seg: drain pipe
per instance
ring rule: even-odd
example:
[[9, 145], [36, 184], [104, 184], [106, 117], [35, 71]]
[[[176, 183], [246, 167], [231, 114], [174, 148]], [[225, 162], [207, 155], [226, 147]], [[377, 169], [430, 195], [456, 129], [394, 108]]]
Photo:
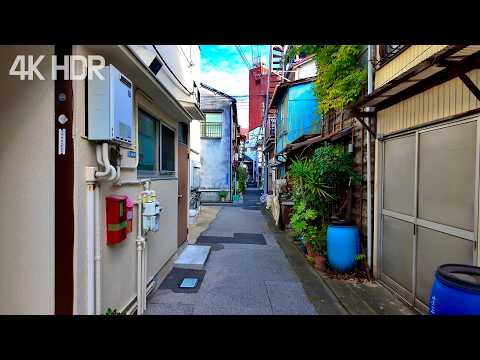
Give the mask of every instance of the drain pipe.
[[[146, 236], [144, 237], [143, 248], [143, 262], [142, 260], [143, 266], [143, 277], [142, 288], [143, 294], [142, 301], [143, 309], [142, 313], [146, 310], [147, 284], [147, 275], [148, 269], [147, 265], [148, 261], [148, 245], [146, 240]], [[147, 180], [144, 184], [144, 191], [146, 192], [150, 191], [151, 187], [151, 182]], [[142, 218], [143, 220], [143, 215]]]
[[95, 315], [101, 315], [101, 243], [100, 239], [101, 231], [100, 227], [101, 221], [99, 206], [100, 208], [100, 198], [98, 186], [97, 185], [95, 192], [95, 258], [94, 256], [95, 262]]
[[142, 212], [143, 206], [143, 195], [150, 190], [150, 181], [148, 180], [144, 182], [144, 190], [140, 193], [136, 203], [137, 207], [137, 237], [136, 241], [137, 259], [137, 314], [142, 315], [146, 309], [147, 281], [147, 258], [146, 240], [143, 233], [143, 216]]
[[[367, 254], [368, 266], [371, 271], [372, 268], [372, 192], [371, 185], [372, 187], [371, 170], [371, 135], [369, 131], [367, 131], [367, 137], [366, 135], [367, 143], [367, 210]], [[368, 45], [368, 94], [373, 93], [373, 71], [374, 49], [374, 45]], [[370, 126], [370, 118], [367, 118], [365, 121], [368, 126]], [[371, 111], [371, 108], [368, 108], [368, 111]]]
[[95, 167], [86, 167], [87, 196], [87, 260], [87, 287], [88, 291], [87, 302], [87, 313], [92, 314], [101, 315], [101, 258], [101, 228], [100, 193], [100, 183], [110, 181], [119, 178], [120, 173], [110, 164], [108, 151], [109, 147], [108, 143], [104, 143], [96, 146], [96, 159], [99, 166], [105, 168], [101, 172]]
[[86, 205], [87, 237], [86, 241], [87, 253], [87, 314], [91, 315], [95, 314], [95, 261], [94, 263], [95, 256], [94, 252], [95, 240], [95, 208], [96, 202], [95, 198], [98, 191], [96, 184], [95, 175], [96, 167], [87, 167], [86, 172], [87, 194]]
[[137, 259], [137, 314], [142, 315], [144, 310], [142, 285], [143, 283], [142, 275], [143, 271], [143, 263], [142, 258], [145, 241], [142, 235], [142, 195], [143, 191], [136, 202], [137, 206], [137, 237], [136, 241]]

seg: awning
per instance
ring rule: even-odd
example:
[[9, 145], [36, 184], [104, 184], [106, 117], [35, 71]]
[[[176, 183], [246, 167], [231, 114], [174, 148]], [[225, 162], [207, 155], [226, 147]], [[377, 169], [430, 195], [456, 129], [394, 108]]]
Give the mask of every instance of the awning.
[[376, 111], [380, 110], [389, 106], [396, 102], [401, 101], [400, 94], [413, 93], [417, 89], [417, 93], [422, 91], [419, 87], [427, 79], [432, 79], [432, 75], [442, 76], [444, 81], [459, 75], [455, 72], [447, 71], [450, 69], [462, 67], [464, 71], [468, 71], [474, 68], [475, 64], [467, 63], [470, 57], [477, 54], [480, 50], [480, 46], [476, 45], [449, 45], [441, 51], [433, 55], [377, 89], [370, 94], [362, 98], [356, 103], [356, 107], [367, 106], [374, 107]]
[[327, 135], [321, 135], [313, 137], [307, 140], [301, 142], [288, 144], [285, 148], [283, 152], [287, 152], [299, 149], [319, 142], [326, 141], [335, 141], [345, 137], [351, 133], [353, 126], [349, 126], [341, 130], [331, 133]]
[[205, 121], [206, 119], [205, 115], [201, 110], [197, 103], [181, 100], [179, 100], [180, 103], [189, 114], [191, 115], [192, 119]]

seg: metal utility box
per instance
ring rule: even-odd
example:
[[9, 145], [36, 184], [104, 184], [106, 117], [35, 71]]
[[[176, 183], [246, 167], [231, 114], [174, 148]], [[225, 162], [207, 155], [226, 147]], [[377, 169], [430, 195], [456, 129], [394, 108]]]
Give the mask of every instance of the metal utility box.
[[103, 80], [96, 76], [92, 79], [88, 81], [88, 135], [89, 140], [94, 140], [113, 141], [126, 144], [132, 144], [132, 128], [134, 112], [133, 109], [133, 86], [132, 82], [117, 70], [113, 65], [109, 65], [100, 70]]

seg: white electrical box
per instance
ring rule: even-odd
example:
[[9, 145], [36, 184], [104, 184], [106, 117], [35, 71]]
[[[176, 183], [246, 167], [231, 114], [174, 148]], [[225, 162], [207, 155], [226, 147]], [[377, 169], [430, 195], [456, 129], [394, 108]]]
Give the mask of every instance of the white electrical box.
[[133, 86], [132, 82], [117, 70], [113, 65], [109, 65], [100, 70], [103, 80], [96, 76], [88, 81], [88, 139], [99, 141], [112, 141], [127, 144], [132, 144], [132, 127], [134, 114], [133, 99]]
[[142, 197], [142, 204], [143, 210], [142, 214], [143, 218], [142, 222], [143, 224], [143, 231], [146, 233], [151, 231], [155, 232], [159, 231], [160, 225], [160, 214], [163, 209], [157, 199], [155, 190], [150, 190], [148, 191], [144, 191]]

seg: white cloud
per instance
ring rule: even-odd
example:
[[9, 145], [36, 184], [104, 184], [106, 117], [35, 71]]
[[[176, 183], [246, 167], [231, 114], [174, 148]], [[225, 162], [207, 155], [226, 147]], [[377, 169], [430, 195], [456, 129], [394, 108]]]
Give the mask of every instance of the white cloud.
[[[249, 83], [248, 76], [248, 72], [246, 68], [241, 68], [236, 71], [226, 71], [215, 69], [211, 67], [203, 67], [201, 75], [201, 81], [206, 84], [211, 86], [229, 95], [235, 96], [236, 95], [248, 95], [248, 87]], [[238, 114], [239, 123], [241, 127], [248, 128], [248, 107], [243, 104], [245, 104], [242, 100], [242, 104], [239, 104], [237, 112]]]

